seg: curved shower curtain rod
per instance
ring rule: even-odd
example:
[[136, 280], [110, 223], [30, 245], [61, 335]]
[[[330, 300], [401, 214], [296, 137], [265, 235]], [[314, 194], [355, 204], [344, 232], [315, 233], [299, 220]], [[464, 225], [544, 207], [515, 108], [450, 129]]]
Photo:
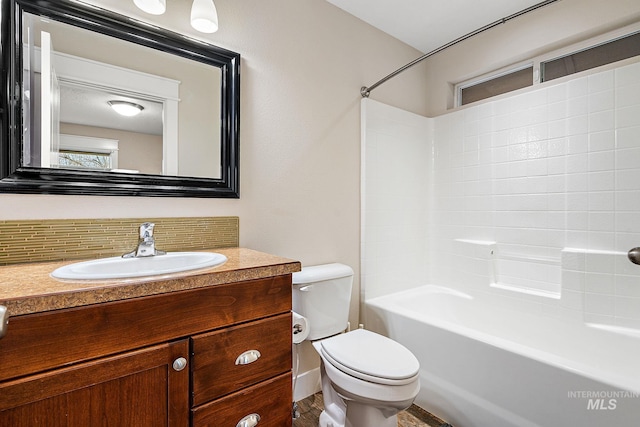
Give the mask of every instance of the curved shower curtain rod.
[[510, 20], [555, 2], [559, 0], [546, 0], [508, 16], [491, 23], [469, 33], [452, 41], [429, 52], [402, 67], [370, 86], [369, 87], [365, 86], [361, 87], [360, 92], [363, 98], [369, 97], [371, 91], [387, 81], [411, 67], [435, 54], [467, 39]]

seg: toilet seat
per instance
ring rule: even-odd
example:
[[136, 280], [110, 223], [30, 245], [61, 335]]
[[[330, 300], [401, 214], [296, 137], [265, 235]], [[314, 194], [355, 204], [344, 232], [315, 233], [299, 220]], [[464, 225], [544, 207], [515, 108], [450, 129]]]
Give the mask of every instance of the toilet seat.
[[319, 341], [319, 345], [322, 356], [337, 369], [356, 378], [374, 383], [388, 385], [404, 385], [415, 381], [419, 372], [419, 363], [416, 357], [404, 346], [384, 336], [362, 329], [352, 331]]

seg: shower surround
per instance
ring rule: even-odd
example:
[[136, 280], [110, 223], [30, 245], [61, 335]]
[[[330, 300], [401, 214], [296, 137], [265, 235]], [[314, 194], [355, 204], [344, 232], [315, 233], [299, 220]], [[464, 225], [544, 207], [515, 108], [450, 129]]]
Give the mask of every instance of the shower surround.
[[[430, 284], [450, 287], [481, 299], [497, 309], [507, 308], [556, 322], [585, 324], [629, 340], [640, 340], [640, 267], [627, 261], [626, 251], [640, 245], [640, 64], [637, 59], [587, 73], [542, 84], [434, 118], [425, 118], [366, 99], [362, 105], [362, 296], [366, 323], [373, 314], [367, 307], [367, 300]], [[560, 333], [549, 327], [549, 335]]]

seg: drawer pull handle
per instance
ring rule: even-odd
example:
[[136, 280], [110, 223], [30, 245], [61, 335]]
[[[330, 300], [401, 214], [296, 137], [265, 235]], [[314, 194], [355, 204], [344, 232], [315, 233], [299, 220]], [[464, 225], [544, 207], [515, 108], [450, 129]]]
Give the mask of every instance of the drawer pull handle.
[[248, 350], [237, 357], [236, 362], [235, 360], [235, 365], [246, 365], [252, 363], [256, 361], [261, 357], [261, 353], [257, 350]]
[[9, 319], [8, 312], [5, 306], [1, 305], [0, 306], [0, 338], [2, 338], [5, 334], [7, 330]]
[[249, 415], [248, 415], [243, 418], [237, 423], [236, 427], [253, 427], [257, 426], [260, 420], [260, 416], [258, 414], [254, 413]]

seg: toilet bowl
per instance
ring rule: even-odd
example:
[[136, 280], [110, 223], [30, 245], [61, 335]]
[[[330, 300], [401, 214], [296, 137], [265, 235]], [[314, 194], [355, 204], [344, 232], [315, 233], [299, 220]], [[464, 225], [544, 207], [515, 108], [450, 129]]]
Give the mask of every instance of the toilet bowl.
[[321, 357], [321, 382], [325, 409], [320, 416], [319, 427], [397, 427], [397, 413], [409, 407], [419, 392], [419, 363], [416, 357], [404, 346], [384, 336], [362, 329], [344, 332], [347, 328], [353, 273], [351, 268], [342, 264], [329, 264], [303, 268], [301, 272], [293, 274], [293, 310], [307, 318], [309, 330], [308, 339]]
[[403, 346], [381, 335], [363, 329], [359, 329], [329, 338], [313, 342], [314, 347], [321, 357], [321, 378], [325, 409], [320, 419], [320, 427], [397, 427], [397, 413], [408, 408], [413, 402], [420, 388], [418, 371], [419, 363], [413, 354]]

